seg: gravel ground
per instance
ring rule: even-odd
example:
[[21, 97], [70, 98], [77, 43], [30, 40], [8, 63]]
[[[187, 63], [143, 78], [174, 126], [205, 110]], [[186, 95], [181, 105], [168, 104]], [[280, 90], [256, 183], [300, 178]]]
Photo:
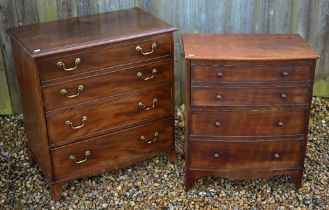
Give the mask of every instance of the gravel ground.
[[329, 99], [313, 98], [309, 136], [308, 151], [306, 157], [306, 168], [303, 187], [297, 192], [289, 178], [284, 176], [248, 181], [233, 181], [228, 179], [207, 177], [199, 180], [193, 189], [188, 192], [184, 191], [184, 162], [182, 158], [183, 151], [182, 122], [182, 111], [184, 107], [177, 108], [176, 133], [176, 142], [179, 159], [176, 165], [170, 163], [165, 156], [159, 156], [155, 158], [135, 165], [129, 168], [88, 178], [72, 181], [66, 186], [63, 192], [63, 199], [57, 202], [50, 200], [49, 188], [46, 180], [37, 166], [31, 168], [28, 163], [27, 148], [27, 141], [24, 132], [24, 126], [22, 115], [14, 116], [0, 116], [0, 172], [1, 176], [0, 183], [0, 209], [121, 209], [191, 209], [214, 209], [212, 207], [224, 209], [329, 209]]

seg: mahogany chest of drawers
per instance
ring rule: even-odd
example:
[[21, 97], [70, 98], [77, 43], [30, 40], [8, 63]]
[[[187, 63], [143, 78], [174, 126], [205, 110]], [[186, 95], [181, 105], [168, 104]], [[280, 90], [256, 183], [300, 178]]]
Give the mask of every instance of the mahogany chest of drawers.
[[291, 177], [297, 188], [301, 186], [307, 140], [308, 122], [315, 66], [318, 55], [299, 35], [271, 35], [251, 34], [247, 35], [191, 34], [184, 34], [183, 38], [186, 67], [186, 118], [185, 122], [186, 184], [187, 189], [191, 188], [199, 177], [206, 176], [218, 176], [235, 179], [251, 179], [279, 175], [287, 175]]
[[22, 100], [25, 124], [31, 160], [35, 160], [49, 180], [52, 198], [59, 200], [63, 184], [70, 180], [99, 174], [106, 171], [118, 169], [161, 153], [166, 153], [171, 161], [177, 161], [174, 146], [174, 126], [173, 35], [176, 28], [137, 8], [130, 9], [96, 15], [80, 17], [13, 28], [9, 32], [11, 36], [13, 51]]

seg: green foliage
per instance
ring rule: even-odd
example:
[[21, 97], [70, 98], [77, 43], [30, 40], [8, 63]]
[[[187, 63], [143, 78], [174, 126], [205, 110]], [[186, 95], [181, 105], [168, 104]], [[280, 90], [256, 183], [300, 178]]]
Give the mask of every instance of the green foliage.
[[329, 77], [325, 78], [327, 79], [321, 79], [317, 80], [314, 84], [313, 91], [313, 95], [324, 97], [329, 97]]

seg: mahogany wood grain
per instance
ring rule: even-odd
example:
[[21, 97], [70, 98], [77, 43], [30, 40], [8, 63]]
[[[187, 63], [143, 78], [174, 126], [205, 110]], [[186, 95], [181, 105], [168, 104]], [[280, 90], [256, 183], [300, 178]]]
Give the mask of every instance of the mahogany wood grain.
[[[114, 165], [113, 167], [120, 165], [125, 162], [132, 161], [138, 158], [145, 156], [149, 157], [173, 147], [173, 142], [172, 133], [174, 128], [172, 126], [172, 118], [167, 119], [163, 120], [122, 131], [79, 142], [62, 147], [56, 148], [51, 150], [52, 158], [54, 165], [54, 171], [56, 179], [60, 180], [65, 178], [81, 176], [80, 175], [89, 171], [96, 171], [105, 167]], [[75, 163], [75, 160], [70, 160], [68, 156], [73, 155], [78, 159], [76, 161], [85, 159], [84, 155], [86, 151], [90, 151], [90, 155], [86, 161], [79, 164]], [[159, 137], [152, 143], [142, 142], [139, 137], [144, 136], [150, 141], [155, 138], [155, 132], [159, 132]]]
[[[163, 34], [161, 35], [157, 35], [150, 37], [145, 41], [140, 41], [136, 40], [128, 44], [114, 47], [109, 46], [101, 49], [96, 50], [96, 51], [91, 48], [89, 52], [79, 53], [75, 53], [70, 55], [62, 56], [58, 55], [58, 57], [53, 59], [47, 60], [43, 60], [39, 61], [40, 77], [42, 81], [52, 80], [57, 78], [71, 76], [98, 70], [110, 67], [125, 65], [131, 63], [136, 63], [160, 57], [170, 56], [171, 52], [171, 44], [170, 46], [171, 39], [170, 34]], [[59, 62], [63, 62], [67, 68], [71, 67], [75, 67], [75, 61], [78, 57], [81, 61], [75, 70], [69, 71], [65, 71], [62, 67], [58, 67], [57, 64]], [[143, 55], [139, 52], [135, 51], [137, 46], [142, 46], [144, 53], [152, 50], [151, 45], [156, 42], [156, 47], [153, 53], [149, 55]]]
[[186, 70], [185, 75], [185, 86], [186, 102], [185, 106], [184, 125], [184, 152], [185, 166], [185, 170], [187, 171], [189, 167], [188, 163], [190, 159], [189, 147], [191, 120], [191, 99], [190, 101], [191, 95], [191, 60], [187, 59], [185, 59], [185, 66]]
[[[51, 143], [56, 143], [69, 140], [74, 139], [95, 133], [115, 127], [118, 127], [127, 124], [140, 121], [144, 119], [164, 115], [169, 115], [172, 113], [171, 106], [172, 95], [171, 94], [171, 86], [165, 86], [167, 87], [162, 87], [143, 93], [107, 103], [95, 106], [78, 109], [53, 116], [47, 118], [47, 122], [49, 139]], [[87, 116], [87, 120], [82, 128], [74, 130], [68, 125], [64, 123], [68, 120], [73, 122], [73, 126], [81, 126], [83, 116]], [[155, 98], [159, 101], [154, 103], [155, 108], [147, 111], [139, 106], [139, 102], [144, 103], [147, 107], [151, 107]]]
[[[9, 32], [13, 39], [17, 39], [21, 48], [27, 51], [31, 57], [38, 57], [70, 51], [127, 40], [134, 39], [151, 35], [170, 32], [177, 30], [176, 28], [144, 11], [138, 8], [134, 8], [130, 9], [122, 10], [87, 16], [83, 16], [61, 20], [11, 28]], [[41, 49], [38, 51], [34, 50]]]
[[35, 166], [37, 163], [33, 154], [29, 148], [28, 147], [28, 152], [29, 164], [31, 167]]
[[30, 157], [33, 157], [33, 161], [30, 162], [36, 161], [42, 170], [42, 171], [48, 179], [53, 180], [53, 176], [52, 167], [50, 159], [50, 155], [48, 147], [48, 138], [47, 134], [45, 116], [43, 106], [39, 76], [37, 72], [37, 66], [36, 62], [32, 59], [17, 45], [16, 41], [12, 40], [12, 43], [14, 59], [17, 70], [16, 73], [19, 86], [24, 117], [24, 124], [25, 130], [28, 140], [28, 146], [31, 153]]
[[268, 136], [291, 135], [303, 134], [304, 132], [306, 116], [307, 112], [302, 109], [264, 110], [250, 109], [252, 110], [221, 110], [211, 111], [213, 110], [205, 111], [191, 111], [191, 135], [227, 136]]
[[[28, 137], [29, 155], [32, 164], [35, 159], [49, 180], [51, 196], [54, 201], [60, 199], [63, 186], [70, 180], [97, 175], [101, 173], [124, 168], [161, 153], [166, 153], [170, 162], [177, 162], [174, 140], [174, 66], [174, 32], [176, 28], [137, 8], [89, 16], [80, 17], [13, 28], [8, 31], [11, 37], [23, 105], [26, 132]], [[154, 139], [157, 129], [159, 133], [155, 142], [139, 142], [138, 138], [145, 134], [145, 140]], [[73, 163], [81, 160], [85, 154], [89, 158], [86, 164]], [[60, 61], [65, 63], [66, 71], [56, 65]], [[80, 84], [80, 94], [72, 98], [67, 97], [77, 93]], [[146, 81], [141, 79], [152, 76], [153, 78]], [[143, 52], [136, 50], [137, 45], [141, 47]], [[91, 154], [83, 152], [87, 149], [91, 150]], [[81, 60], [75, 63], [76, 57]], [[76, 156], [68, 159], [72, 155]]]
[[[74, 80], [43, 87], [43, 93], [45, 108], [48, 111], [91, 101], [98, 99], [101, 99], [128, 92], [141, 90], [146, 88], [172, 82], [172, 73], [171, 60], [167, 60], [162, 62], [150, 63], [136, 67], [108, 72], [103, 74], [97, 74], [93, 76]], [[61, 94], [61, 90], [65, 89], [68, 91], [68, 95], [72, 95], [77, 94], [77, 90], [80, 85], [84, 87], [80, 94], [76, 97], [72, 98], [67, 98], [65, 95]], [[140, 71], [145, 77], [149, 77], [153, 76], [154, 78], [146, 81], [142, 78], [137, 76]], [[152, 73], [153, 69], [156, 69], [156, 73]]]
[[267, 61], [278, 60], [282, 61], [291, 60], [300, 60], [317, 59], [319, 57], [315, 50], [309, 46], [301, 36], [297, 34], [184, 34], [182, 35], [184, 42], [184, 50], [185, 58], [191, 59], [202, 60], [252, 61]]
[[[276, 69], [285, 66], [295, 67], [308, 66], [311, 70], [312, 73], [312, 68], [316, 63], [317, 60], [313, 59], [297, 60], [233, 60], [235, 61], [229, 60], [202, 60], [190, 59], [191, 61], [191, 67], [196, 66], [202, 66], [223, 67], [239, 68], [260, 67], [268, 67], [268, 69]], [[313, 79], [312, 76], [311, 79]], [[268, 35], [263, 35], [266, 36]]]
[[50, 184], [50, 191], [52, 200], [58, 201], [61, 197], [62, 189], [65, 183], [63, 182], [53, 182], [51, 183]]
[[264, 63], [251, 65], [247, 63], [245, 65], [241, 64], [237, 66], [229, 66], [229, 63], [225, 66], [197, 65], [192, 66], [192, 81], [217, 82], [215, 83], [236, 82], [242, 82], [247, 83], [258, 82], [282, 82], [299, 81], [297, 82], [306, 81], [311, 81], [312, 71], [310, 66], [304, 66], [306, 65], [298, 66], [298, 62], [296, 66], [289, 64], [282, 63], [280, 66], [274, 66], [270, 64]]
[[282, 169], [296, 169], [300, 168], [300, 164], [301, 158], [300, 153], [302, 149], [302, 142], [290, 140], [288, 141], [274, 141], [240, 142], [224, 142], [192, 141], [190, 143], [191, 150], [190, 151], [192, 155], [190, 161], [191, 169], [216, 170], [231, 170], [237, 169], [241, 170], [254, 169], [269, 169], [273, 170]]
[[192, 102], [192, 106], [251, 106], [249, 105], [258, 106], [288, 105], [307, 105], [310, 99], [310, 95], [311, 87], [307, 86], [297, 86], [288, 87], [290, 86], [270, 87], [265, 86], [261, 87], [214, 87], [209, 86], [207, 87], [196, 87], [192, 86], [192, 93], [191, 98]]
[[250, 180], [262, 178], [267, 177], [280, 176], [285, 175], [289, 176], [295, 185], [295, 189], [296, 191], [301, 187], [303, 170], [299, 169], [282, 169], [274, 170], [267, 169], [257, 170], [253, 169], [247, 170], [241, 170], [237, 169], [231, 170], [196, 170], [186, 169], [185, 186], [187, 191], [192, 188], [197, 180], [202, 177], [211, 176], [217, 176], [230, 179], [231, 180]]
[[252, 34], [183, 34], [183, 41], [186, 66], [186, 122], [185, 149], [186, 153], [185, 162], [185, 189], [190, 189], [198, 178], [205, 176], [219, 176], [232, 179], [251, 179], [281, 175], [289, 175], [297, 188], [301, 188], [304, 166], [304, 160], [307, 142], [308, 123], [313, 81], [316, 62], [318, 55], [299, 35], [283, 34], [278, 35]]

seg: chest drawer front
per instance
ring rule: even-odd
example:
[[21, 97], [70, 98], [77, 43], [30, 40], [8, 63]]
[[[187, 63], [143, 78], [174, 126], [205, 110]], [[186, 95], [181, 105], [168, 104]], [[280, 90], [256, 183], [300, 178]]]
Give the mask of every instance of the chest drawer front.
[[294, 110], [246, 110], [224, 111], [192, 111], [191, 118], [191, 135], [202, 136], [269, 136], [292, 135], [299, 135], [304, 133], [306, 115], [307, 117], [307, 112], [303, 110]]
[[[168, 33], [165, 37], [164, 35], [145, 41], [131, 41], [131, 43], [126, 45], [104, 48], [88, 52], [72, 54], [73, 55], [64, 56], [53, 59], [39, 61], [40, 77], [42, 81], [45, 81], [63, 77], [71, 76], [106, 68], [140, 62], [152, 59], [159, 57], [171, 55], [171, 38]], [[142, 50], [135, 50], [138, 46]], [[143, 55], [142, 53], [146, 54], [148, 55]]]
[[129, 69], [122, 70], [80, 79], [73, 81], [67, 82], [46, 87], [43, 88], [45, 106], [47, 111], [74, 105], [85, 102], [103, 98], [128, 92], [142, 89], [162, 84], [171, 82], [171, 60], [163, 62], [145, 65]]
[[245, 87], [192, 87], [191, 104], [195, 106], [246, 106], [250, 105], [255, 106], [269, 106], [278, 105], [303, 104], [307, 104], [310, 99], [310, 87], [259, 87], [255, 88]]
[[246, 83], [255, 82], [275, 82], [298, 81], [311, 81], [312, 77], [312, 72], [310, 66], [229, 66], [231, 67], [223, 66], [205, 66], [197, 65], [192, 67], [192, 81], [213, 82], [248, 82]]
[[171, 86], [159, 88], [146, 93], [127, 97], [122, 99], [91, 107], [78, 109], [52, 116], [47, 119], [48, 132], [51, 143], [56, 143], [81, 137], [109, 129], [118, 127], [150, 118], [168, 114], [172, 112], [171, 107], [172, 96], [171, 95]]
[[116, 169], [120, 164], [137, 162], [136, 160], [145, 156], [150, 156], [150, 154], [155, 154], [162, 150], [169, 148], [173, 143], [173, 135], [172, 118], [170, 118], [141, 126], [111, 134], [98, 137], [93, 139], [71, 144], [67, 146], [53, 149], [51, 152], [54, 168], [55, 177], [60, 180], [61, 179], [71, 177], [80, 176], [84, 173], [100, 170], [109, 167]]
[[272, 169], [270, 170], [280, 169], [299, 168], [302, 158], [301, 154], [303, 150], [303, 145], [301, 141], [291, 140], [287, 141], [282, 141], [250, 142], [220, 142], [190, 141], [190, 159], [191, 157], [190, 167], [196, 169], [221, 170], [240, 169], [244, 170], [253, 169]]

